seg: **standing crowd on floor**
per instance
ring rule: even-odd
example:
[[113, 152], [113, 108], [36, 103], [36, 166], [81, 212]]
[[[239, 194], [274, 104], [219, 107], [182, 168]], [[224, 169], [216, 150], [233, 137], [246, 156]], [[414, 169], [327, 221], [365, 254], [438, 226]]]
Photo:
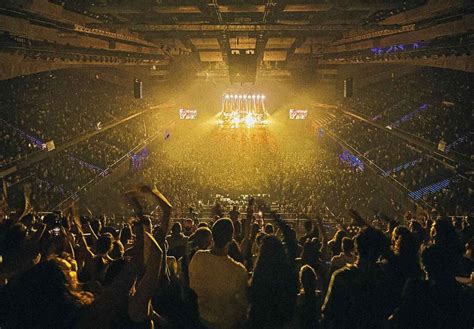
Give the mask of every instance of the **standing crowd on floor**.
[[[261, 328], [472, 328], [474, 324], [474, 297], [472, 281], [474, 259], [473, 220], [469, 217], [453, 220], [443, 217], [417, 219], [408, 214], [402, 222], [388, 221], [385, 230], [375, 227], [355, 210], [348, 211], [353, 223], [350, 228], [340, 221], [331, 239], [321, 216], [305, 222], [303, 235], [299, 236], [291, 225], [275, 213], [265, 223], [256, 213], [252, 197], [244, 209], [235, 209], [208, 222], [201, 222], [196, 218], [170, 224], [172, 208], [166, 198], [144, 186], [124, 196], [135, 212], [135, 219], [114, 227], [105, 217], [79, 216], [75, 207], [41, 216], [26, 208], [22, 213], [9, 211], [4, 206], [0, 228], [0, 328], [199, 328], [222, 329]], [[160, 205], [160, 215], [147, 215], [139, 195], [147, 195]]]

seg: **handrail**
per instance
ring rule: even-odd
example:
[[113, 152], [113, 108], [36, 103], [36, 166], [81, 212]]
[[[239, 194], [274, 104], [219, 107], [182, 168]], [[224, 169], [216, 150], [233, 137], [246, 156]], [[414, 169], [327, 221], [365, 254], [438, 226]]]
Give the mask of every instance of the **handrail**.
[[53, 209], [60, 209], [62, 205], [70, 201], [77, 200], [80, 193], [85, 191], [88, 187], [92, 185], [97, 181], [101, 180], [102, 178], [107, 176], [126, 159], [129, 159], [131, 154], [139, 150], [155, 139], [160, 133], [158, 132], [153, 135], [149, 137], [131, 149], [109, 166], [103, 171], [98, 174], [82, 186], [75, 192], [57, 204]]
[[[347, 148], [354, 152], [359, 157], [363, 159], [365, 163], [367, 163], [369, 168], [371, 169], [382, 178], [387, 180], [390, 184], [398, 190], [410, 193], [413, 192], [405, 186], [400, 182], [390, 175], [388, 176], [384, 176], [385, 171], [376, 164], [371, 160], [366, 157], [359, 151], [342, 139], [333, 133], [326, 127], [325, 127], [327, 135], [334, 139], [337, 142], [343, 144]], [[417, 205], [422, 205], [426, 207], [432, 208], [434, 207], [423, 200], [421, 200], [418, 202], [408, 197], [407, 194], [407, 199]], [[343, 113], [347, 111], [342, 110]]]
[[349, 111], [344, 109], [339, 109], [343, 114], [347, 115], [390, 134], [403, 140], [406, 142], [413, 144], [421, 148], [430, 154], [433, 154], [444, 159], [451, 161], [455, 163], [462, 164], [471, 169], [474, 169], [472, 161], [459, 154], [454, 154], [454, 157], [440, 152], [437, 150], [436, 145], [432, 142], [423, 139], [417, 136], [408, 133], [402, 130], [397, 128], [393, 128], [389, 129], [384, 126], [370, 120], [366, 118], [361, 114], [353, 111]]
[[149, 112], [151, 110], [145, 110], [131, 115], [125, 118], [115, 122], [112, 122], [106, 125], [101, 129], [88, 132], [80, 135], [60, 145], [55, 147], [55, 149], [47, 152], [34, 153], [30, 158], [23, 162], [18, 164], [12, 165], [0, 171], [0, 179], [15, 172], [21, 169], [26, 168], [34, 164], [44, 160], [81, 142], [103, 133], [106, 131], [124, 123], [144, 114]]

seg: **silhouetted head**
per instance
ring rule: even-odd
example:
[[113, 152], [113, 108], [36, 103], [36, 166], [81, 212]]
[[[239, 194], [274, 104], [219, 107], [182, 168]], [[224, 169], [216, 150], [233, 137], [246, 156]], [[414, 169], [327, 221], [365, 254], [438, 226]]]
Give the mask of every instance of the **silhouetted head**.
[[454, 227], [450, 221], [446, 219], [442, 219], [435, 221], [432, 225], [430, 233], [431, 237], [435, 244], [450, 245], [457, 243], [457, 237], [456, 232]]
[[23, 328], [71, 328], [77, 318], [79, 310], [82, 306], [89, 305], [93, 302], [94, 296], [90, 293], [81, 291], [77, 283], [77, 275], [72, 265], [65, 259], [55, 257], [39, 263], [17, 278], [8, 288], [11, 289], [10, 298], [8, 302], [8, 311], [5, 315], [5, 319], [6, 327]]
[[214, 223], [212, 227], [212, 234], [214, 245], [218, 248], [223, 248], [232, 241], [233, 237], [234, 230], [232, 221], [227, 218], [221, 218]]
[[97, 219], [95, 219], [90, 222], [90, 223], [92, 230], [98, 235], [102, 228], [102, 226], [101, 222]]
[[427, 275], [430, 280], [440, 281], [453, 280], [455, 273], [452, 259], [450, 254], [445, 252], [444, 248], [436, 245], [432, 245], [427, 247], [422, 251], [421, 258], [423, 268]]
[[264, 229], [265, 233], [269, 234], [273, 234], [274, 232], [274, 228], [272, 224], [268, 223], [269, 224], [266, 224]]
[[122, 228], [120, 232], [120, 240], [124, 245], [127, 244], [128, 241], [132, 239], [132, 231], [130, 227], [130, 226], [127, 225]]
[[341, 247], [342, 245], [342, 251], [346, 254], [350, 254], [354, 251], [355, 245], [353, 239], [348, 237], [344, 237], [342, 240]]
[[300, 270], [299, 275], [300, 282], [303, 289], [306, 294], [311, 294], [315, 292], [317, 284], [317, 275], [315, 271], [311, 266], [307, 265], [303, 265]]
[[182, 231], [182, 227], [181, 223], [177, 222], [175, 222], [172, 226], [170, 231], [172, 235], [179, 235]]
[[109, 255], [111, 258], [115, 260], [116, 259], [122, 258], [124, 254], [124, 247], [120, 240], [115, 240], [114, 242], [113, 240], [111, 251], [110, 249]]
[[118, 239], [119, 235], [119, 234], [115, 228], [111, 226], [105, 226], [101, 229], [100, 234], [102, 235], [106, 233], [108, 233], [112, 235], [114, 239]]
[[313, 222], [310, 220], [308, 220], [304, 222], [304, 228], [306, 233], [311, 233], [313, 229]]
[[360, 260], [364, 260], [370, 262], [376, 262], [381, 255], [384, 249], [385, 245], [385, 237], [382, 232], [372, 227], [368, 227], [363, 229], [355, 238], [356, 247]]
[[108, 253], [112, 248], [112, 243], [114, 240], [112, 236], [108, 233], [105, 234], [100, 236], [99, 237], [96, 243], [96, 253], [102, 255], [104, 255]]
[[13, 251], [19, 248], [25, 240], [27, 235], [27, 230], [26, 226], [20, 223], [16, 223], [6, 229], [3, 237], [0, 241], [0, 246], [2, 250], [7, 251]]
[[197, 248], [201, 250], [210, 248], [212, 244], [212, 234], [211, 230], [207, 227], [199, 227], [190, 237], [193, 247]]

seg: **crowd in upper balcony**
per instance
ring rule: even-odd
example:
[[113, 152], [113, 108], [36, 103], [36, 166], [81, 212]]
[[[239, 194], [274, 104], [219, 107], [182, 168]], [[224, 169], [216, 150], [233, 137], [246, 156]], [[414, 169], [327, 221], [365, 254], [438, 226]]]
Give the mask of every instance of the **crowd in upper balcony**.
[[[375, 124], [412, 135], [432, 145], [433, 149], [446, 145], [441, 151], [447, 153], [456, 152], [468, 159], [472, 148], [472, 107], [474, 100], [472, 93], [472, 80], [469, 73], [435, 68], [421, 68], [415, 71], [399, 77], [394, 76], [376, 84], [369, 84], [356, 90], [353, 97], [344, 99], [340, 105], [343, 109], [362, 115]], [[448, 195], [456, 200], [457, 205], [465, 204], [463, 200], [472, 200], [473, 187], [468, 180], [457, 175], [455, 168], [424, 155], [423, 149], [396, 137], [389, 132], [347, 116], [338, 116], [337, 119], [330, 120], [326, 128], [334, 132], [365, 160], [377, 165], [382, 176], [390, 176], [396, 179], [410, 191], [415, 191], [447, 179], [451, 180], [450, 185], [438, 193], [429, 193], [422, 198], [437, 208], [445, 207], [440, 201], [442, 195]], [[468, 211], [470, 207], [460, 206]], [[452, 211], [463, 212], [458, 208]]]

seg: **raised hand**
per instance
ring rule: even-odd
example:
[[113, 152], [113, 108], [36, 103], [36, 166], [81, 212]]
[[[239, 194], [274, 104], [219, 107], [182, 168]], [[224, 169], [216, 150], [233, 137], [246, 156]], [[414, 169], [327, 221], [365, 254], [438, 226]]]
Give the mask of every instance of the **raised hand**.
[[362, 216], [355, 210], [353, 209], [349, 209], [349, 214], [353, 219], [355, 224], [359, 226], [369, 226]]

